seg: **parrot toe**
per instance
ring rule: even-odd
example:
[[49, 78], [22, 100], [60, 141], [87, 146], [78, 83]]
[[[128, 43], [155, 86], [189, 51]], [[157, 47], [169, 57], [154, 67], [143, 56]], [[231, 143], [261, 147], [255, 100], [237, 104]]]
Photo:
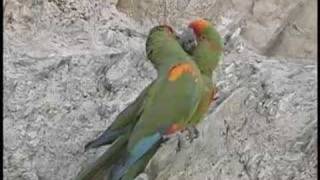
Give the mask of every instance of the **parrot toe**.
[[187, 133], [188, 132], [187, 136], [190, 143], [192, 143], [195, 138], [196, 140], [199, 136], [199, 131], [195, 126], [191, 126], [187, 128], [186, 129]]
[[217, 92], [212, 99], [212, 101], [215, 101], [219, 99], [219, 94]]
[[183, 148], [187, 148], [191, 143], [190, 142], [190, 138], [189, 140], [188, 134], [182, 133], [184, 132], [180, 132], [176, 134], [177, 138], [176, 153], [180, 152]]

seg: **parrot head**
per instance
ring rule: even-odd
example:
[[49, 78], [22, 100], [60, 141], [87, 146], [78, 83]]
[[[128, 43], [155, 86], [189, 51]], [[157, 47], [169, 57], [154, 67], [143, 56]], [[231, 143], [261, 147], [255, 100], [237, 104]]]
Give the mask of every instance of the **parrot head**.
[[181, 55], [185, 55], [185, 53], [177, 40], [177, 36], [175, 31], [170, 26], [166, 25], [160, 25], [152, 28], [149, 32], [146, 42], [146, 51], [148, 59], [149, 59], [156, 69], [163, 65], [167, 65], [173, 63], [172, 58], [176, 58]]
[[206, 20], [202, 19], [198, 19], [191, 22], [188, 27], [194, 34], [195, 38], [196, 36], [197, 45], [192, 48], [189, 52], [194, 58], [194, 59], [198, 65], [199, 69], [204, 73], [210, 75], [215, 68], [216, 68], [223, 53], [223, 40], [218, 32], [210, 22]]
[[198, 38], [205, 35], [205, 30], [210, 28], [211, 24], [206, 20], [202, 19], [198, 19], [193, 21], [189, 24], [189, 26], [188, 27], [192, 29], [196, 36]]

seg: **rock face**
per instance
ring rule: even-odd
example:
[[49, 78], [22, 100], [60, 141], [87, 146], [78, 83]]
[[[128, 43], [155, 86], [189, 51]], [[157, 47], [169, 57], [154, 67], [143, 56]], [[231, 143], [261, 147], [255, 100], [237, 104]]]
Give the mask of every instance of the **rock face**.
[[[4, 121], [4, 180], [43, 180], [72, 179], [78, 172], [99, 157], [108, 147], [83, 152], [85, 144], [100, 134], [126, 105], [133, 101], [141, 91], [145, 87], [157, 76], [155, 71], [145, 57], [145, 38], [149, 27], [156, 23], [152, 21], [142, 25], [117, 10], [115, 1], [30, 1], [5, 1], [4, 64]], [[211, 108], [206, 119], [199, 125], [200, 137], [190, 144], [185, 140], [181, 151], [176, 151], [176, 138], [163, 145], [141, 177], [152, 179], [301, 179], [316, 179], [317, 157], [316, 76], [317, 72], [313, 58], [277, 58], [258, 55], [243, 33], [237, 30], [240, 26], [236, 22], [233, 28], [226, 18], [216, 23], [221, 33], [227, 36], [233, 34], [226, 45], [226, 52], [219, 76], [220, 98]], [[186, 19], [177, 17], [176, 28], [185, 26]], [[223, 7], [229, 7], [229, 2], [215, 1], [222, 9], [219, 13], [223, 15]], [[293, 42], [289, 34], [283, 33], [283, 39], [279, 43]], [[239, 3], [239, 8], [251, 7], [251, 4]], [[124, 1], [119, 1], [117, 5], [124, 11]], [[306, 4], [302, 7], [314, 8]], [[305, 16], [311, 15], [304, 10]], [[184, 4], [188, 1], [176, 1]], [[308, 47], [302, 43], [301, 48]], [[302, 19], [295, 19], [302, 23]], [[297, 38], [295, 42], [301, 41]], [[306, 43], [310, 45], [307, 38]]]
[[316, 25], [317, 13], [317, 0], [270, 0], [266, 1], [256, 0], [204, 0], [200, 1], [196, 0], [163, 0], [159, 1], [141, 0], [119, 0], [117, 6], [119, 10], [128, 14], [135, 19], [143, 23], [150, 22], [167, 22], [174, 25], [186, 24], [191, 19], [198, 17], [204, 17], [211, 20], [217, 24], [223, 24], [224, 31], [234, 31], [239, 27], [241, 30], [241, 36], [258, 52], [268, 56], [283, 56], [299, 58], [310, 58], [316, 56], [316, 49], [317, 29]]

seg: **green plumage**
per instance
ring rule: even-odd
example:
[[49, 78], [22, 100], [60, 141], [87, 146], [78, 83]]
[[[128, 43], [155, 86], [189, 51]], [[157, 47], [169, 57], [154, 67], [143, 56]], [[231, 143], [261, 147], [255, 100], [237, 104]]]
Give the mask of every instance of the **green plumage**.
[[191, 119], [191, 124], [195, 125], [200, 122], [203, 118], [204, 114], [208, 111], [209, 106], [213, 99], [215, 94], [217, 93], [216, 83], [217, 77], [216, 77], [218, 65], [222, 58], [223, 54], [223, 41], [221, 37], [212, 24], [208, 23], [209, 25], [197, 36], [197, 46], [190, 52], [193, 58], [200, 69], [205, 86], [200, 104], [195, 114]]
[[[198, 68], [190, 56], [185, 52], [177, 41], [175, 36], [167, 27], [158, 27], [163, 29], [158, 30], [150, 35], [147, 41], [147, 53], [148, 57], [158, 70], [158, 76], [150, 93], [150, 97], [146, 103], [145, 110], [134, 129], [129, 141], [129, 149], [133, 147], [140, 139], [162, 129], [164, 130], [174, 123], [186, 125], [195, 111], [200, 101], [203, 84], [200, 72]], [[183, 74], [177, 80], [172, 82], [168, 80], [169, 78], [169, 70], [180, 64], [190, 64], [194, 72], [194, 74], [187, 73]]]
[[197, 37], [197, 46], [192, 52], [193, 59], [195, 60], [202, 74], [211, 77], [211, 76], [213, 72], [217, 67], [223, 55], [223, 40], [215, 28], [210, 24], [201, 34], [201, 36]]
[[[93, 164], [82, 172], [76, 179], [81, 180], [99, 180], [104, 178], [108, 174], [110, 180], [128, 179], [132, 179], [143, 170], [160, 145], [162, 138], [173, 125], [178, 124], [185, 128], [197, 109], [201, 99], [204, 86], [200, 71], [197, 66], [188, 54], [184, 51], [176, 40], [175, 35], [168, 26], [157, 26], [150, 31], [147, 41], [146, 48], [148, 57], [158, 71], [158, 77], [154, 82], [144, 90], [140, 96], [120, 114], [107, 130], [99, 137], [95, 140], [87, 144], [86, 148], [95, 148], [107, 144], [112, 144], [110, 148]], [[182, 66], [179, 70], [180, 64]]]
[[125, 151], [125, 148], [124, 148], [127, 143], [129, 135], [129, 133], [125, 133], [127, 134], [122, 135], [119, 137], [117, 139], [105, 153], [101, 156], [100, 156], [98, 160], [91, 164], [83, 170], [80, 173], [74, 180], [104, 180], [108, 175], [108, 171], [111, 166], [115, 163], [117, 162], [117, 161]]

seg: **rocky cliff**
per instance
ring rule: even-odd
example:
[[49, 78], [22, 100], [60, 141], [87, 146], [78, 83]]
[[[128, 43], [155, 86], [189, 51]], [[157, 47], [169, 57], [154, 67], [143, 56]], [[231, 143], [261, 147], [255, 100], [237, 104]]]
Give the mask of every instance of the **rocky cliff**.
[[316, 179], [317, 157], [317, 116], [316, 111], [317, 93], [317, 73], [315, 57], [316, 51], [316, 26], [314, 21], [316, 17], [315, 0], [301, 1], [233, 1], [211, 1], [205, 6], [197, 1], [177, 1], [175, 7], [169, 0], [158, 5], [161, 1], [131, 1], [119, 0], [75, 1], [71, 0], [23, 1], [4, 1], [4, 107], [4, 180], [41, 180], [72, 179], [78, 172], [99, 157], [107, 147], [84, 152], [84, 144], [101, 133], [112, 121], [157, 75], [145, 56], [145, 38], [150, 27], [160, 22], [167, 21], [178, 29], [186, 25], [187, 21], [196, 16], [206, 17], [215, 23], [226, 39], [225, 57], [219, 72], [220, 99], [212, 105], [205, 120], [199, 125], [200, 137], [192, 143], [185, 141], [180, 151], [176, 151], [176, 137], [164, 144], [149, 164], [144, 174], [137, 178], [164, 179]]

